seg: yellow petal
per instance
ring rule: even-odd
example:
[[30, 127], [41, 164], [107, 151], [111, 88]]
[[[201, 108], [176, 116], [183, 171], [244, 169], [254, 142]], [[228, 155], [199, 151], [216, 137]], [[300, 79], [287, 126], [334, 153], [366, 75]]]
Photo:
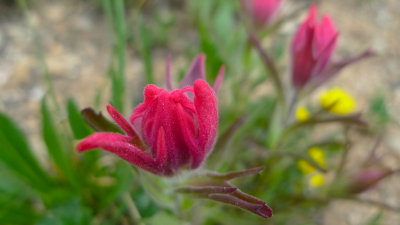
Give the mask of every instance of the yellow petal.
[[349, 114], [355, 110], [356, 106], [355, 100], [346, 92], [342, 89], [338, 88], [333, 88], [329, 90], [322, 93], [321, 92], [320, 98], [320, 102], [321, 106], [330, 112], [334, 114], [341, 115]]
[[312, 187], [320, 187], [324, 185], [325, 179], [323, 175], [324, 174], [319, 173], [317, 174], [316, 174], [311, 177], [310, 177], [309, 181], [309, 185]]
[[306, 175], [310, 174], [314, 172], [315, 172], [316, 169], [306, 161], [304, 160], [299, 160], [298, 163], [298, 167], [303, 174]]
[[313, 147], [308, 150], [309, 157], [310, 156], [320, 167], [325, 168], [326, 168], [325, 155], [322, 149], [321, 149], [317, 147]]
[[296, 119], [299, 121], [304, 121], [309, 119], [309, 113], [307, 109], [303, 106], [301, 106], [297, 108], [296, 113]]

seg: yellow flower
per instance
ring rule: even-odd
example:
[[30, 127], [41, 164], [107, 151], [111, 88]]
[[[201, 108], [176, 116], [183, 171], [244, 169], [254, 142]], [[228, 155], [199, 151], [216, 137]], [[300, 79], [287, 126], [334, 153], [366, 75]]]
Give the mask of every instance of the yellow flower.
[[328, 91], [324, 91], [320, 96], [320, 102], [321, 106], [330, 112], [334, 114], [341, 115], [349, 114], [355, 110], [356, 106], [355, 100], [347, 93], [343, 90], [339, 88], [333, 88]]
[[309, 185], [312, 187], [319, 187], [323, 186], [323, 185], [325, 181], [324, 175], [320, 173], [318, 173], [309, 178]]
[[301, 106], [297, 108], [296, 113], [296, 119], [301, 122], [302, 121], [308, 120], [309, 118], [309, 113], [307, 109], [303, 106]]
[[[308, 150], [308, 154], [313, 161], [321, 167], [324, 168], [326, 167], [325, 156], [323, 150], [317, 147], [313, 147]], [[306, 161], [304, 160], [299, 160], [298, 162], [298, 166], [301, 172], [306, 175], [313, 173], [316, 171], [316, 168]]]
[[298, 162], [298, 166], [301, 172], [306, 175], [309, 174], [313, 173], [316, 169], [306, 161], [304, 160], [299, 160]]
[[308, 150], [309, 157], [310, 156], [320, 167], [325, 168], [326, 166], [325, 159], [325, 155], [322, 149], [321, 149], [317, 147], [313, 147]]

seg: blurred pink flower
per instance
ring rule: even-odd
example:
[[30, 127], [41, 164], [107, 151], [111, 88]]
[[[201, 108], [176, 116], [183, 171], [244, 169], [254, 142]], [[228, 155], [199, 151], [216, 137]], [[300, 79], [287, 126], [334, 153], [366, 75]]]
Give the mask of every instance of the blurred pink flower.
[[269, 25], [274, 20], [280, 9], [283, 2], [283, 0], [243, 0], [243, 3], [245, 8], [251, 16], [253, 21], [254, 25], [260, 27]]
[[283, 2], [283, 0], [252, 0], [251, 3], [251, 10], [254, 23], [259, 26], [265, 26], [270, 24], [275, 18]]
[[310, 81], [312, 79], [321, 75], [328, 64], [337, 42], [338, 33], [329, 16], [324, 15], [320, 24], [317, 20], [317, 8], [313, 5], [309, 11], [308, 17], [298, 29], [293, 40], [291, 49], [292, 59], [292, 80], [295, 87], [300, 88]]
[[[204, 78], [204, 55], [201, 55], [194, 61], [190, 70], [182, 82], [183, 88], [168, 91], [150, 84], [144, 90], [145, 101], [133, 110], [129, 123], [118, 111], [108, 104], [107, 109], [110, 115], [125, 133], [126, 135], [114, 133], [99, 132], [88, 137], [78, 144], [77, 149], [81, 152], [92, 149], [99, 148], [106, 150], [139, 167], [152, 173], [162, 176], [172, 176], [181, 168], [187, 166], [191, 169], [198, 168], [212, 149], [216, 139], [218, 123], [217, 99], [214, 90], [203, 80], [197, 78]], [[222, 69], [214, 86], [217, 90], [221, 82], [224, 70]], [[167, 83], [168, 89], [172, 89], [169, 72], [169, 61], [167, 71]]]
[[292, 82], [294, 87], [298, 90], [307, 84], [311, 83], [317, 85], [327, 80], [338, 73], [341, 69], [350, 64], [373, 54], [369, 50], [360, 55], [353, 58], [346, 59], [340, 62], [335, 63], [331, 63], [331, 57], [336, 47], [338, 35], [339, 34], [332, 21], [328, 15], [323, 15], [321, 22], [317, 20], [317, 6], [312, 6], [309, 11], [308, 17], [299, 27], [292, 41], [291, 51], [292, 65]]
[[372, 188], [382, 180], [387, 177], [393, 174], [394, 172], [393, 170], [389, 169], [380, 169], [376, 168], [378, 169], [365, 169], [353, 175], [349, 182], [350, 182], [348, 191], [351, 193], [360, 193]]

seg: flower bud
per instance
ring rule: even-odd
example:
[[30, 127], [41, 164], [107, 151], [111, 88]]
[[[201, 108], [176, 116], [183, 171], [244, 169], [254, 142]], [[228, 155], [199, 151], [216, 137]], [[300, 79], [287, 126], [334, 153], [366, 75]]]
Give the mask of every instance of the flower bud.
[[390, 169], [365, 169], [353, 175], [349, 182], [350, 182], [348, 188], [348, 192], [355, 194], [361, 193], [371, 188], [372, 188], [382, 180], [388, 176], [394, 173], [394, 171]]
[[[97, 148], [102, 148], [143, 169], [161, 176], [170, 176], [175, 174], [180, 168], [185, 167], [192, 169], [198, 168], [212, 149], [216, 139], [218, 123], [218, 111], [216, 95], [213, 89], [203, 79], [195, 79], [193, 83], [189, 82], [187, 87], [170, 91], [165, 90], [154, 85], [148, 85], [144, 90], [145, 100], [134, 110], [129, 122], [117, 111], [111, 105], [107, 106], [108, 112], [126, 135], [114, 133], [100, 132], [92, 135], [80, 142], [77, 148], [80, 152]], [[196, 59], [194, 64], [198, 64], [199, 60], [204, 61], [204, 56]], [[189, 76], [195, 77], [189, 72]], [[200, 63], [200, 67], [205, 65]]]
[[243, 2], [245, 8], [248, 12], [252, 18], [251, 18], [253, 23], [256, 27], [260, 27], [267, 26], [274, 20], [280, 9], [283, 2], [283, 0], [245, 0], [241, 1]]
[[336, 45], [338, 33], [329, 16], [324, 15], [321, 22], [317, 22], [317, 8], [313, 5], [309, 11], [308, 18], [302, 23], [298, 29], [292, 42], [291, 50], [292, 66], [292, 82], [296, 89], [300, 89], [306, 84], [322, 75], [329, 62]]
[[296, 90], [298, 91], [306, 85], [312, 84], [314, 87], [330, 79], [341, 71], [345, 67], [360, 60], [375, 55], [372, 51], [368, 50], [356, 56], [343, 59], [337, 62], [332, 62], [331, 57], [336, 47], [337, 41], [338, 33], [332, 21], [328, 15], [323, 15], [321, 22], [317, 20], [317, 6], [312, 6], [309, 11], [308, 17], [299, 27], [292, 41], [291, 48], [291, 56], [292, 66], [291, 70], [292, 76], [292, 83]]

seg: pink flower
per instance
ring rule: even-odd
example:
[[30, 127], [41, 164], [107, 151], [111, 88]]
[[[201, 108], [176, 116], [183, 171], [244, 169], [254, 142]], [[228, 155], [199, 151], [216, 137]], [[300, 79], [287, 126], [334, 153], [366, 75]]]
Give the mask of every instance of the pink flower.
[[[204, 55], [200, 55], [194, 62], [191, 69], [183, 81], [186, 87], [179, 89], [168, 91], [153, 85], [148, 85], [144, 90], [145, 101], [134, 109], [129, 122], [116, 110], [108, 104], [107, 109], [110, 115], [125, 133], [125, 135], [113, 133], [100, 132], [92, 135], [80, 142], [77, 148], [80, 152], [97, 148], [102, 148], [139, 167], [152, 173], [163, 176], [172, 176], [181, 168], [187, 166], [191, 169], [198, 168], [212, 149], [216, 139], [218, 123], [218, 110], [215, 92], [204, 80], [196, 78], [204, 78]], [[219, 87], [223, 74], [223, 68], [214, 86]], [[167, 87], [172, 88], [169, 79], [169, 61], [167, 72]]]
[[349, 181], [348, 191], [355, 194], [364, 192], [365, 191], [372, 188], [385, 178], [393, 174], [395, 172], [394, 171], [390, 169], [383, 168], [377, 169], [379, 168], [372, 169], [368, 168], [361, 171], [360, 171], [352, 176]]
[[309, 11], [308, 17], [298, 29], [292, 43], [291, 53], [292, 55], [292, 79], [293, 83], [296, 88], [301, 88], [311, 80], [316, 78], [322, 74], [328, 64], [337, 42], [338, 33], [329, 16], [324, 15], [320, 24], [317, 20], [317, 8], [313, 5]]
[[252, 17], [253, 22], [255, 26], [259, 26], [260, 27], [269, 25], [275, 18], [280, 9], [283, 2], [283, 0], [243, 0], [243, 3], [245, 7], [249, 13]]
[[336, 47], [338, 34], [339, 34], [329, 16], [324, 14], [321, 21], [317, 21], [317, 6], [312, 6], [309, 11], [308, 18], [301, 24], [296, 33], [292, 42], [291, 50], [292, 66], [292, 83], [297, 90], [310, 83], [317, 85], [328, 80], [346, 66], [361, 59], [372, 55], [372, 52], [367, 51], [353, 58], [345, 59], [340, 62], [335, 63], [331, 63], [331, 57]]

